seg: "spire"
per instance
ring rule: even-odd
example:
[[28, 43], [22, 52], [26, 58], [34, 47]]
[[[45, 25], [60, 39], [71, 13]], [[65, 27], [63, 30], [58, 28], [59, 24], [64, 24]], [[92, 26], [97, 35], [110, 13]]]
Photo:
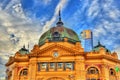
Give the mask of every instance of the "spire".
[[25, 43], [23, 46], [24, 50], [25, 48]]
[[99, 42], [101, 41], [98, 41], [98, 45], [100, 48], [100, 46], [105, 48], [106, 47]]
[[61, 10], [59, 10], [59, 21], [61, 21]]
[[57, 23], [55, 24], [58, 26], [62, 26], [63, 24], [63, 23], [61, 19], [61, 10], [59, 8], [59, 19]]
[[100, 41], [98, 41], [98, 45], [101, 45]]

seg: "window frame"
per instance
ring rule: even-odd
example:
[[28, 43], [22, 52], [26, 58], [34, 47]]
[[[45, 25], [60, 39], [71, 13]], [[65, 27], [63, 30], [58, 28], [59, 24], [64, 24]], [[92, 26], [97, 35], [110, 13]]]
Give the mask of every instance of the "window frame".
[[[20, 72], [20, 76], [27, 76], [28, 74], [28, 69], [22, 69]], [[26, 73], [26, 74], [25, 75], [25, 73]]]

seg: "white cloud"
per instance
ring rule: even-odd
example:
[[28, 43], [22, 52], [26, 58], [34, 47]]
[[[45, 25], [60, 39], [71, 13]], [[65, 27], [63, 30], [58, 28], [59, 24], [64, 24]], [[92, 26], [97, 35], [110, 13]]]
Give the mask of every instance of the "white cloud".
[[[6, 5], [6, 6], [3, 10], [11, 14], [12, 15], [16, 16], [17, 18], [17, 16], [22, 18], [26, 18], [25, 17], [23, 10], [21, 6], [21, 0], [12, 0], [7, 4]], [[4, 3], [3, 5], [5, 5]]]
[[103, 29], [103, 25], [96, 25], [96, 27], [93, 32], [93, 34], [95, 37], [99, 37], [101, 35], [106, 35], [106, 32], [104, 28]]
[[[10, 16], [12, 15], [5, 13], [7, 12], [1, 11], [0, 12], [0, 13], [4, 13], [1, 15], [0, 16], [0, 23], [1, 21], [0, 29], [1, 27], [0, 36], [1, 36], [0, 41], [2, 41], [1, 45], [2, 44], [6, 44], [7, 45], [2, 47], [4, 48], [0, 49], [3, 50], [7, 52], [11, 52], [11, 53], [13, 52], [9, 51], [7, 51], [6, 47], [9, 49], [10, 50], [12, 48], [14, 49], [14, 45], [15, 46], [19, 46], [17, 47], [19, 48], [23, 45], [26, 44], [31, 40], [33, 40], [33, 44], [35, 40], [35, 43], [37, 43], [38, 36], [40, 33], [40, 31], [39, 31], [41, 28], [39, 23], [31, 22], [33, 21], [27, 21], [26, 19]], [[17, 42], [17, 45], [12, 44], [10, 40], [10, 35], [13, 34], [20, 39], [19, 42], [18, 44]], [[17, 49], [14, 50], [12, 51], [14, 52], [15, 50], [19, 50]], [[10, 45], [11, 48], [10, 49], [9, 48]], [[34, 38], [31, 37], [35, 36], [34, 37]], [[1, 17], [2, 15], [2, 19]]]
[[52, 25], [54, 22], [55, 24], [56, 19], [58, 15], [59, 10], [61, 7], [61, 10], [65, 7], [68, 1], [69, 0], [60, 0], [59, 4], [56, 6], [54, 14], [50, 21], [47, 21], [43, 28], [42, 32], [44, 32], [48, 30]]
[[46, 6], [47, 5], [49, 5], [50, 4], [52, 0], [34, 0], [34, 3], [38, 5], [42, 4], [41, 3]]
[[119, 46], [113, 51], [117, 52], [119, 60], [120, 58], [120, 46]]
[[[36, 21], [32, 21], [32, 20], [24, 16], [25, 17], [20, 16], [24, 13], [20, 13], [19, 10], [19, 8], [17, 13], [18, 13], [20, 14], [16, 15], [13, 13], [12, 14], [10, 10], [10, 13], [8, 9], [12, 10], [13, 11], [15, 9], [16, 9], [17, 12], [17, 7], [13, 9], [10, 4], [9, 3], [8, 7], [3, 10], [2, 8], [0, 11], [0, 56], [1, 56], [0, 58], [2, 59], [2, 63], [5, 64], [8, 59], [8, 57], [15, 54], [15, 52], [17, 52], [24, 44], [27, 45], [28, 45], [28, 43], [30, 44], [30, 48], [32, 48], [33, 45], [38, 43], [39, 36], [41, 32], [42, 26], [41, 28], [40, 22]], [[0, 64], [0, 66], [2, 66], [0, 70], [2, 73], [0, 75], [1, 76], [5, 75], [5, 66]], [[14, 35], [16, 36], [13, 38], [11, 38], [12, 33]], [[13, 3], [11, 3], [15, 5], [12, 5], [12, 6], [16, 5]], [[12, 0], [14, 1], [16, 0]], [[14, 41], [16, 42], [13, 42]]]
[[53, 0], [43, 0], [43, 3], [46, 5], [51, 4], [49, 3]]
[[99, 8], [98, 0], [93, 0], [91, 4], [89, 6], [91, 7], [89, 7], [87, 16], [89, 17], [93, 17], [93, 18], [98, 15], [100, 9]]

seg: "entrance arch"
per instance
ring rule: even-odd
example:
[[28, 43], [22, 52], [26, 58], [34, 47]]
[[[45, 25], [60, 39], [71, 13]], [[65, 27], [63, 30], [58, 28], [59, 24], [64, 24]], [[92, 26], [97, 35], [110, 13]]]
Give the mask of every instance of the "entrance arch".
[[60, 77], [52, 77], [47, 79], [48, 80], [66, 80]]

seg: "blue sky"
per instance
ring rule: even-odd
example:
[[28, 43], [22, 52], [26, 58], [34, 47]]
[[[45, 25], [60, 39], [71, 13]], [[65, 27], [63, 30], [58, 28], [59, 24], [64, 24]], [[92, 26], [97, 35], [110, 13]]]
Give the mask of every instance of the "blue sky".
[[1, 76], [5, 75], [4, 70], [5, 72], [5, 68], [4, 64], [8, 59], [8, 57], [14, 55], [16, 51], [17, 51], [25, 44], [26, 46], [29, 42], [31, 49], [33, 45], [38, 43], [38, 38], [39, 40], [40, 35], [55, 25], [58, 19], [58, 14], [59, 8], [61, 8], [62, 18], [63, 23], [64, 21], [64, 26], [73, 29], [80, 37], [80, 33], [82, 30], [89, 29], [93, 31], [94, 39], [94, 45], [96, 45], [98, 41], [98, 40], [110, 50], [112, 51], [116, 51], [118, 54], [120, 59], [120, 4], [120, 0], [0, 0], [0, 49], [0, 62], [1, 60], [0, 69], [0, 76]]

